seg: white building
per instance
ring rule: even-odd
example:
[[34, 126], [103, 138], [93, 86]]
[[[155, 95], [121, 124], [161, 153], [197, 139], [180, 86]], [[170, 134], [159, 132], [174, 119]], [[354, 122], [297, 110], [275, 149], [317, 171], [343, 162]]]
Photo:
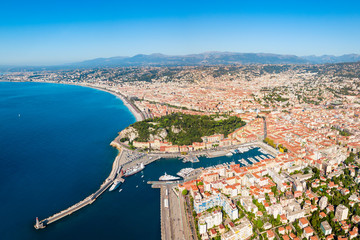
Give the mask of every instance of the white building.
[[221, 235], [221, 240], [244, 240], [248, 238], [253, 234], [252, 227], [252, 226], [249, 220], [247, 219], [240, 224], [232, 228], [227, 232]]
[[348, 210], [349, 212], [348, 208], [341, 204], [340, 205], [336, 207], [335, 218], [339, 221], [346, 220], [348, 217]]
[[198, 223], [199, 229], [199, 233], [201, 234], [206, 233], [208, 229], [212, 228], [221, 224], [222, 222], [222, 214], [221, 210], [216, 210], [210, 213], [208, 212], [204, 212], [200, 217]]
[[321, 198], [319, 202], [320, 211], [321, 210], [322, 210], [326, 208], [328, 204], [328, 200], [326, 196], [325, 196], [321, 197]]

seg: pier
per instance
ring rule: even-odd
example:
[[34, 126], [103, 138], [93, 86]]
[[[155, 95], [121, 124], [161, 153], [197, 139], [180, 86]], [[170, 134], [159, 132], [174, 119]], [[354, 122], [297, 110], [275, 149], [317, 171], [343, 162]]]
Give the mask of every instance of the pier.
[[90, 195], [81, 201], [64, 210], [53, 215], [45, 219], [39, 221], [36, 217], [36, 222], [34, 226], [37, 229], [42, 229], [46, 227], [46, 226], [67, 216], [70, 215], [75, 212], [92, 203], [111, 186], [114, 180], [118, 174], [120, 167], [120, 162], [121, 156], [123, 152], [121, 150], [113, 163], [112, 169], [109, 175], [100, 187], [96, 192]]

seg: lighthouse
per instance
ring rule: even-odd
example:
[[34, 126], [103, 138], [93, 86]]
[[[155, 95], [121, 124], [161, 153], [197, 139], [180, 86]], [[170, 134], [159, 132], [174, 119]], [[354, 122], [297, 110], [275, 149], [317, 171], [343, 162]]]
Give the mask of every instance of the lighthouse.
[[36, 223], [34, 227], [37, 229], [41, 229], [45, 227], [43, 224], [44, 223], [39, 222], [38, 217], [36, 217]]

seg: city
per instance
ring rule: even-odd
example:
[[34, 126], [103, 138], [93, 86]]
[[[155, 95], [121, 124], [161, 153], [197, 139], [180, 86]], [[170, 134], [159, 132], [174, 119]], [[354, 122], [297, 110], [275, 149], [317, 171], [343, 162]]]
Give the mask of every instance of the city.
[[144, 147], [152, 154], [161, 153], [202, 154], [214, 151], [225, 153], [230, 149], [245, 144], [263, 146], [273, 150], [274, 158], [261, 158], [251, 164], [240, 164], [220, 165], [206, 168], [190, 180], [167, 187], [166, 192], [173, 191], [187, 206], [181, 217], [183, 222], [192, 217], [188, 230], [180, 229], [186, 239], [276, 239], [357, 239], [360, 219], [359, 205], [360, 199], [359, 193], [360, 119], [360, 76], [358, 63], [327, 65], [269, 65], [190, 67], [142, 67], [64, 71], [16, 72], [3, 75], [3, 79], [10, 81], [50, 82], [88, 86], [120, 94], [141, 113], [141, 119], [166, 116], [176, 113], [195, 115], [206, 115], [235, 116], [240, 118], [247, 124], [226, 135], [202, 136], [202, 142], [195, 142], [191, 145], [178, 146], [166, 141], [166, 137], [154, 136], [147, 142], [136, 142], [136, 135], [129, 141], [141, 152]]

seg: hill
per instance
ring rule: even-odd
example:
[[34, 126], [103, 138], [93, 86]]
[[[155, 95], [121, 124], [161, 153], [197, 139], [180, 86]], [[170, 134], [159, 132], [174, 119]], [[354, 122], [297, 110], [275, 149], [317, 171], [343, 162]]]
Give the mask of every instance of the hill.
[[224, 134], [225, 138], [230, 133], [245, 125], [245, 122], [235, 116], [217, 116], [215, 115], [209, 116], [189, 115], [177, 113], [158, 118], [150, 119], [138, 122], [132, 124], [119, 135], [123, 136], [122, 141], [129, 141], [147, 142], [156, 139], [166, 140], [176, 145], [190, 145], [194, 142], [202, 142], [201, 137], [217, 134]]

